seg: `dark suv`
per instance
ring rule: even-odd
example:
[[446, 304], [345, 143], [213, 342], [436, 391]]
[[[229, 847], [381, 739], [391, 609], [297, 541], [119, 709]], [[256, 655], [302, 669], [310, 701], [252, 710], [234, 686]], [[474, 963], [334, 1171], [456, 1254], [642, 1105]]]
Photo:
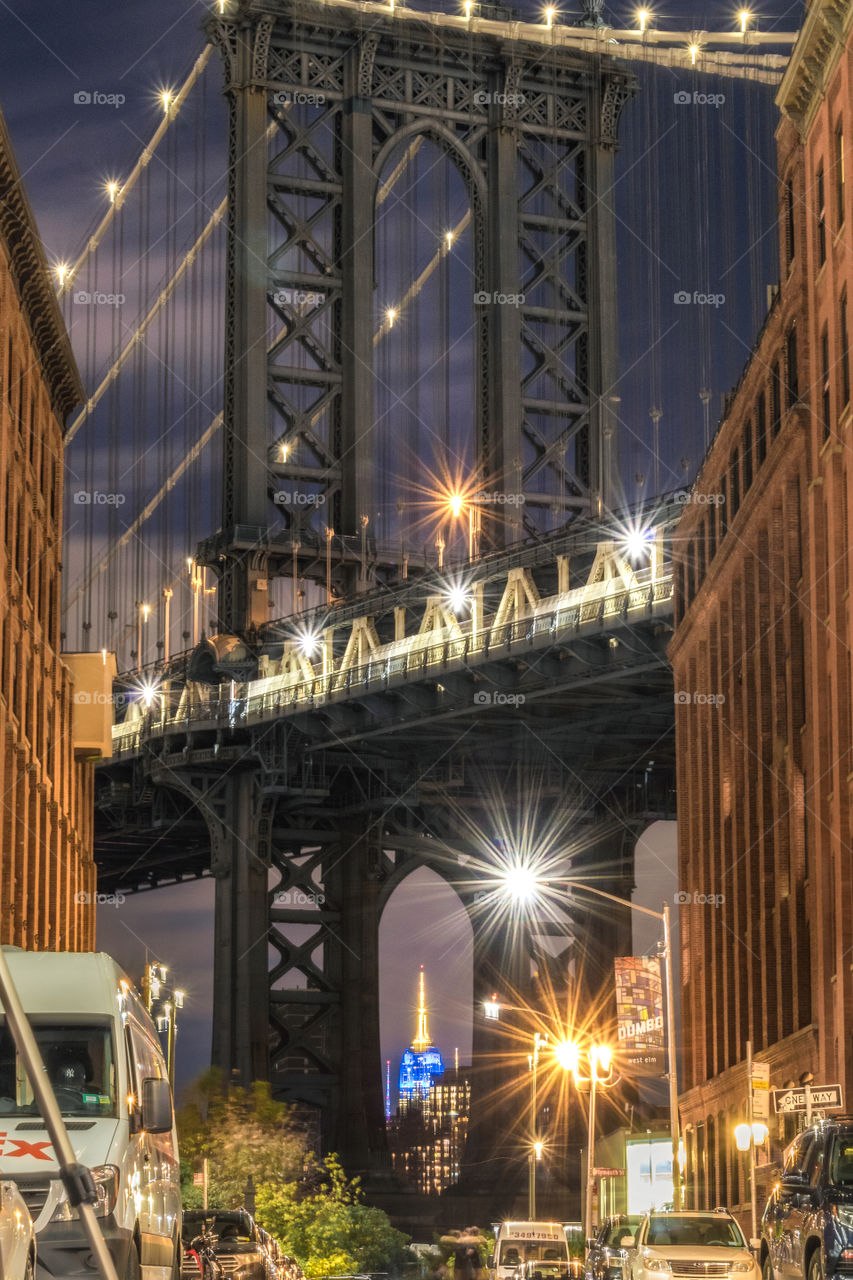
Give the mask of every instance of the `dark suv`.
[[598, 1233], [591, 1242], [585, 1259], [584, 1274], [587, 1280], [622, 1280], [623, 1251], [621, 1242], [624, 1238], [634, 1236], [642, 1220], [642, 1216], [630, 1217], [621, 1213], [607, 1218], [600, 1227]]
[[768, 1201], [762, 1220], [760, 1258], [764, 1280], [819, 1280], [836, 1275], [853, 1277], [853, 1117], [843, 1117], [813, 1125], [798, 1136], [786, 1151], [781, 1176]]
[[[214, 1254], [222, 1270], [224, 1280], [267, 1280], [271, 1270], [271, 1259], [260, 1231], [252, 1218], [245, 1210], [212, 1211], [184, 1210], [182, 1230], [185, 1251], [194, 1237], [204, 1232], [215, 1237]], [[183, 1280], [197, 1280], [198, 1268], [185, 1254], [182, 1270]]]

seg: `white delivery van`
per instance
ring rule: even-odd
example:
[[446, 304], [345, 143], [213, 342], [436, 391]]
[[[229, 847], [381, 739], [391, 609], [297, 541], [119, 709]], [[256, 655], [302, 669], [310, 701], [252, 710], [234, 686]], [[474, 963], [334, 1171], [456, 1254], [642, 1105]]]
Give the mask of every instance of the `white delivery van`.
[[509, 1221], [501, 1223], [496, 1239], [494, 1256], [489, 1262], [490, 1280], [510, 1280], [527, 1262], [557, 1262], [569, 1265], [569, 1250], [566, 1232], [560, 1223], [550, 1222]]
[[[77, 1160], [91, 1169], [98, 1193], [97, 1214], [120, 1280], [180, 1280], [181, 1205], [177, 1142], [167, 1070], [152, 1020], [119, 966], [107, 954], [28, 953], [9, 947], [3, 949], [18, 995], [31, 1024]], [[0, 1177], [16, 1182], [34, 1222], [40, 1275], [65, 1280], [91, 1280], [98, 1273], [80, 1220], [68, 1202], [53, 1149], [4, 1017], [0, 1016]]]

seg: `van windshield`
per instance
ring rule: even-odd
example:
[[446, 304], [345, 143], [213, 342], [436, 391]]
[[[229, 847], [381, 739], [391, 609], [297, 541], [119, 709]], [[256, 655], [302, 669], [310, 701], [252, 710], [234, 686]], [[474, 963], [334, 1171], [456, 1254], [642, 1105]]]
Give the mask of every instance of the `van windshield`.
[[526, 1262], [545, 1262], [564, 1261], [566, 1257], [566, 1248], [560, 1246], [559, 1242], [513, 1240], [503, 1244], [498, 1264], [502, 1267], [517, 1267]]
[[[64, 1116], [115, 1116], [117, 1095], [115, 1060], [110, 1026], [51, 1023], [34, 1023], [33, 1029], [58, 1106]], [[38, 1111], [30, 1084], [5, 1021], [0, 1021], [0, 1116], [37, 1115]]]

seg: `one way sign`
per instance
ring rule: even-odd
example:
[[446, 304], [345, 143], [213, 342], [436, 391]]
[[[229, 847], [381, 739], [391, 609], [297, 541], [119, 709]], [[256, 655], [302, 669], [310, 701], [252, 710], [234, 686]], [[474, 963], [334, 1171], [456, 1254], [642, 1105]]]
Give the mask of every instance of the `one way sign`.
[[[810, 1089], [810, 1105], [813, 1110], [839, 1110], [843, 1108], [842, 1087], [839, 1083], [830, 1085], [813, 1085]], [[803, 1087], [772, 1090], [773, 1103], [775, 1112], [781, 1114], [806, 1111], [806, 1093]]]

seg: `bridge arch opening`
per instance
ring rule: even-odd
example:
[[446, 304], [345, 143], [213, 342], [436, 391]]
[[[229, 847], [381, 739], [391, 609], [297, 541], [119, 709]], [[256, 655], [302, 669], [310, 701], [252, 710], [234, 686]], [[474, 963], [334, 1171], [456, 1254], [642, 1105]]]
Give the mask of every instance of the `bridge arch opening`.
[[377, 516], [384, 540], [435, 557], [435, 543], [444, 541], [447, 559], [465, 559], [469, 534], [468, 521], [447, 506], [451, 496], [472, 492], [478, 465], [478, 419], [482, 411], [477, 390], [477, 353], [485, 318], [477, 301], [483, 286], [477, 266], [477, 249], [483, 238], [481, 200], [471, 198], [477, 180], [460, 149], [442, 131], [403, 131], [377, 159], [374, 222], [376, 275], [374, 341], [375, 400], [374, 405], [375, 456], [385, 463], [376, 479]]
[[402, 1053], [410, 1046], [417, 1030], [418, 985], [421, 964], [424, 970], [430, 1041], [441, 1053], [446, 1068], [453, 1068], [457, 1049], [460, 1067], [471, 1063], [473, 1008], [473, 930], [467, 913], [453, 887], [432, 869], [421, 864], [408, 874], [393, 890], [382, 912], [379, 931], [380, 1036], [384, 1089], [386, 1064], [390, 1060], [390, 1107], [392, 1115], [396, 1112], [398, 1075]]

